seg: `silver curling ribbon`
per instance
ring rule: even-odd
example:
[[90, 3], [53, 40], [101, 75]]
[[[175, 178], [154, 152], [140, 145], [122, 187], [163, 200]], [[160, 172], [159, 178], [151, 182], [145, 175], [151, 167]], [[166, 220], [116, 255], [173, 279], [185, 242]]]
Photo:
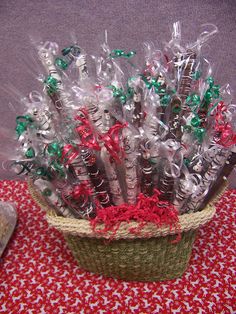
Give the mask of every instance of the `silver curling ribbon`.
[[125, 154], [124, 162], [125, 170], [125, 176], [127, 191], [127, 202], [130, 204], [135, 204], [137, 199], [139, 184], [138, 185], [137, 168], [137, 156], [136, 145], [136, 141], [131, 130], [127, 128], [126, 127], [123, 131], [124, 144]]
[[117, 206], [118, 205], [120, 205], [124, 203], [124, 201], [121, 188], [120, 185], [117, 175], [117, 171], [115, 162], [110, 160], [110, 156], [106, 148], [104, 146], [101, 150], [101, 157], [103, 161], [109, 185], [113, 203]]
[[58, 214], [63, 216], [66, 217], [74, 218], [75, 217], [68, 208], [63, 202], [61, 198], [58, 196], [57, 192], [51, 183], [45, 180], [38, 178], [40, 179], [36, 179], [33, 183], [35, 187], [39, 190], [44, 197], [48, 204], [54, 208], [57, 213]]

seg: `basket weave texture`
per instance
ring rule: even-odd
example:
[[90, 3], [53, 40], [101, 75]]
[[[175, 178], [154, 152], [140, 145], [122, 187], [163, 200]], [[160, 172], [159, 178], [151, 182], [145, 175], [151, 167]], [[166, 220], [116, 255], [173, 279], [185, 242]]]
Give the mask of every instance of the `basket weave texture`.
[[[179, 216], [179, 227], [170, 229], [169, 227], [165, 226], [158, 228], [153, 224], [149, 223], [145, 225], [141, 231], [137, 234], [130, 232], [130, 228], [137, 227], [137, 222], [126, 223], [122, 223], [111, 241], [106, 240], [111, 237], [112, 233], [108, 232], [105, 234], [91, 228], [89, 221], [81, 219], [75, 219], [60, 217], [56, 215], [54, 210], [47, 204], [34, 188], [31, 182], [29, 182], [29, 189], [34, 200], [43, 208], [47, 210], [47, 220], [49, 224], [62, 232], [68, 245], [79, 264], [83, 269], [110, 277], [131, 281], [155, 281], [173, 279], [181, 276], [186, 269], [191, 255], [192, 247], [198, 228], [211, 220], [215, 213], [215, 208], [212, 201], [203, 211]], [[181, 233], [181, 240], [176, 243], [171, 243], [176, 239], [177, 233]]]

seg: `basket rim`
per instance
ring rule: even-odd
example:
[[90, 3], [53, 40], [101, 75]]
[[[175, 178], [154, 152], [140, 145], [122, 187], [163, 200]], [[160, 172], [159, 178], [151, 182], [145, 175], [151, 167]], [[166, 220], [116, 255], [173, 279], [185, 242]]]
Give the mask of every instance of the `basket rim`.
[[65, 218], [67, 217], [57, 216], [54, 209], [48, 205], [40, 194], [35, 189], [31, 180], [28, 180], [28, 188], [33, 199], [40, 207], [45, 209], [47, 213], [46, 218], [49, 225], [54, 227], [58, 230], [65, 234], [76, 235], [82, 237], [112, 239], [114, 240], [123, 239], [148, 238], [164, 236], [177, 234], [191, 230], [195, 230], [209, 222], [213, 217], [215, 215], [216, 209], [214, 205], [222, 195], [226, 188], [225, 186], [213, 201], [208, 204], [202, 211], [184, 214], [179, 216], [179, 222], [177, 227], [173, 228], [164, 225], [159, 227], [152, 223], [146, 223], [138, 233], [130, 232], [130, 229], [134, 229], [138, 227], [139, 223], [134, 221], [128, 223], [126, 222], [122, 222], [116, 232], [110, 231], [105, 233], [100, 231], [104, 228], [103, 224], [98, 225], [95, 232], [88, 220], [83, 219]]

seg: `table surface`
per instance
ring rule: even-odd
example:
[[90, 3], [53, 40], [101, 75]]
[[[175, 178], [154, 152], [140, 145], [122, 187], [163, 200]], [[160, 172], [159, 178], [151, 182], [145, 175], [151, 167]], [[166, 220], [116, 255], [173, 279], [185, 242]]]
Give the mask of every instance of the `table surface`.
[[197, 239], [194, 245], [192, 255], [188, 269], [181, 278], [169, 281], [144, 283], [140, 282], [126, 282], [93, 274], [79, 268], [72, 256], [61, 234], [46, 223], [44, 211], [39, 208], [29, 195], [26, 182], [14, 181], [0, 181], [0, 200], [15, 202], [19, 216], [17, 227], [0, 263], [0, 313], [90, 313], [229, 313], [236, 313], [235, 247], [235, 218], [236, 190], [226, 191], [217, 205], [217, 213], [212, 221], [208, 225], [201, 228]]

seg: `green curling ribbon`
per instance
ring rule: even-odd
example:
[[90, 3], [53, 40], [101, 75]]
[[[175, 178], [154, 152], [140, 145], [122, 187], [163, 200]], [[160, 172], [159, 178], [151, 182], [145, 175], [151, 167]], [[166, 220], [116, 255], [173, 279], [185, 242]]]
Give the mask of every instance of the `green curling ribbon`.
[[134, 57], [132, 56], [136, 55], [136, 52], [135, 51], [131, 51], [127, 53], [124, 52], [124, 50], [116, 49], [115, 49], [110, 53], [110, 57], [113, 58], [117, 58], [121, 57], [128, 58], [128, 59]]
[[[143, 75], [141, 75], [142, 79], [143, 80], [145, 84], [148, 89], [154, 88], [156, 94], [160, 95], [161, 97], [161, 105], [166, 107], [169, 103], [171, 99], [171, 96], [168, 94], [167, 93], [165, 88], [161, 87], [161, 82], [158, 82], [157, 79], [153, 78], [150, 80], [149, 80]], [[176, 91], [174, 88], [171, 92], [172, 94], [176, 93]]]
[[44, 196], [48, 197], [52, 195], [52, 192], [49, 188], [45, 188], [42, 193]]
[[206, 81], [209, 85], [209, 87], [205, 93], [204, 98], [204, 102], [206, 102], [202, 104], [202, 107], [207, 107], [207, 109], [209, 105], [212, 101], [212, 99], [216, 99], [219, 98], [220, 93], [219, 88], [220, 90], [220, 85], [214, 85], [214, 79], [212, 77], [208, 77]]
[[29, 147], [25, 153], [25, 156], [28, 158], [34, 158], [35, 156], [35, 152], [33, 148], [31, 146], [30, 149]]
[[67, 47], [63, 49], [62, 50], [61, 52], [63, 56], [65, 56], [69, 54], [70, 52], [73, 56], [78, 57], [80, 55], [81, 51], [80, 47], [75, 45], [73, 45], [68, 47]]
[[201, 76], [201, 72], [199, 71], [195, 71], [195, 72], [191, 74], [192, 79], [196, 81], [197, 79], [198, 81]]
[[45, 83], [47, 87], [47, 91], [49, 95], [53, 94], [53, 93], [57, 92], [58, 88], [58, 80], [53, 77], [50, 74], [44, 81], [44, 83]]
[[65, 174], [63, 166], [58, 162], [54, 160], [51, 164], [50, 166], [62, 177], [65, 177]]
[[126, 102], [128, 97], [129, 99], [130, 95], [131, 94], [127, 94], [127, 96], [122, 88], [117, 88], [113, 85], [109, 85], [111, 86], [106, 86], [111, 89], [112, 89], [113, 93], [113, 97], [116, 98], [118, 98], [122, 105], [123, 103], [123, 106]]
[[36, 169], [36, 174], [40, 176], [46, 176], [47, 175], [47, 171], [46, 168], [42, 167], [40, 167]]
[[168, 105], [171, 99], [171, 96], [167, 94], [162, 97], [160, 102], [162, 106], [163, 105], [165, 107]]
[[201, 122], [201, 119], [197, 116], [191, 119], [191, 124], [193, 127], [197, 127], [200, 126]]
[[47, 150], [48, 154], [52, 157], [61, 158], [62, 156], [62, 152], [60, 144], [56, 142], [49, 144], [47, 148]]
[[199, 143], [202, 143], [203, 139], [205, 135], [206, 131], [204, 128], [195, 128], [194, 130], [194, 134], [197, 139], [198, 139]]
[[200, 96], [194, 93], [190, 95], [186, 98], [186, 102], [188, 106], [192, 108], [193, 106], [196, 110], [200, 105], [201, 101], [200, 99]]
[[172, 112], [176, 114], [177, 114], [181, 111], [181, 107], [179, 105], [175, 105], [174, 107], [173, 105]]
[[192, 132], [197, 139], [199, 143], [202, 143], [203, 140], [206, 133], [206, 132], [205, 128], [200, 127], [201, 125], [201, 119], [196, 115], [195, 117], [191, 119], [191, 125], [186, 125], [184, 126], [184, 130], [187, 132]]
[[16, 119], [16, 125], [17, 123], [15, 130], [19, 138], [27, 129], [29, 125], [30, 126], [34, 121], [29, 115], [24, 115], [26, 116], [17, 116]]
[[142, 79], [144, 82], [147, 88], [150, 89], [153, 87], [154, 88], [156, 93], [160, 94], [161, 93], [165, 93], [165, 89], [160, 89], [161, 85], [161, 83], [156, 81], [158, 80], [157, 79], [153, 78], [150, 80], [149, 80], [143, 75], [141, 75]]
[[60, 57], [56, 58], [54, 63], [55, 63], [56, 66], [63, 70], [66, 70], [68, 68], [69, 64], [62, 58], [58, 58]]
[[35, 170], [35, 174], [38, 176], [46, 177], [48, 181], [52, 180], [53, 176], [52, 178], [52, 175], [48, 169], [49, 168], [43, 167], [39, 167]]
[[211, 76], [206, 79], [206, 80], [209, 85], [210, 88], [212, 88], [214, 84], [214, 81], [213, 76], [212, 78]]
[[184, 157], [183, 162], [186, 166], [189, 166], [190, 162], [190, 159], [186, 158], [185, 159]]

